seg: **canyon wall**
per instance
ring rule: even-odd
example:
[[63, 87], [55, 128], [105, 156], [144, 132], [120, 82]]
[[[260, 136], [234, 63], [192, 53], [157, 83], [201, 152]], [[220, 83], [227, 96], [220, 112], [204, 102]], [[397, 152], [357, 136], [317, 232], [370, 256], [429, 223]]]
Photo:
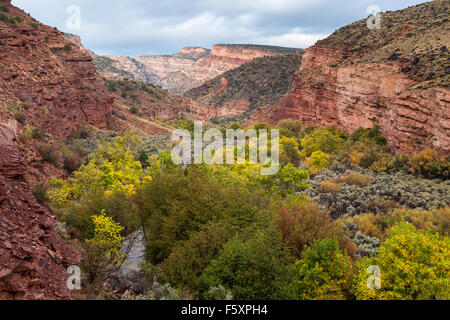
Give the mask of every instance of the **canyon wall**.
[[79, 253], [65, 243], [59, 235], [54, 231], [55, 217], [50, 214], [46, 208], [37, 203], [25, 178], [27, 164], [24, 156], [16, 145], [17, 137], [19, 129], [16, 120], [1, 119], [0, 124], [0, 300], [9, 299], [70, 299], [70, 293], [66, 285], [67, 273], [67, 268], [72, 265], [78, 265], [80, 260]]
[[0, 299], [70, 299], [71, 294], [66, 285], [68, 266], [79, 264], [80, 258], [79, 253], [68, 245], [54, 229], [57, 219], [47, 209], [36, 202], [30, 187], [32, 172], [36, 175], [43, 175], [44, 173], [32, 167], [30, 161], [35, 158], [37, 145], [28, 143], [23, 139], [25, 131], [32, 128], [41, 128], [56, 139], [65, 139], [81, 124], [87, 122], [99, 128], [106, 128], [108, 117], [112, 110], [113, 98], [107, 95], [108, 91], [102, 81], [97, 78], [96, 71], [90, 56], [64, 37], [63, 33], [40, 23], [21, 10], [10, 5], [8, 1], [0, 0], [0, 3], [9, 5], [1, 11], [9, 19], [0, 21]]
[[414, 152], [426, 145], [433, 147], [445, 153], [450, 153], [450, 89], [439, 87], [425, 89], [409, 89], [416, 83], [401, 72], [402, 65], [398, 63], [375, 63], [353, 64], [337, 67], [332, 66], [345, 53], [316, 45], [305, 52], [300, 72], [295, 76], [293, 92], [287, 96], [276, 106], [258, 110], [252, 120], [257, 121], [267, 120], [275, 122], [285, 118], [299, 119], [304, 127], [321, 125], [326, 126], [335, 125], [349, 133], [361, 126], [369, 128], [377, 121], [392, 148], [397, 151], [406, 152]]
[[337, 126], [349, 133], [361, 126], [369, 128], [378, 121], [391, 149], [397, 152], [413, 153], [427, 146], [435, 148], [443, 154], [450, 154], [450, 73], [448, 66], [450, 36], [447, 31], [450, 24], [448, 18], [450, 2], [437, 0], [394, 12], [389, 12], [382, 15], [383, 22], [381, 30], [371, 30], [367, 28], [366, 21], [362, 20], [342, 28], [326, 39], [307, 49], [300, 69], [294, 76], [294, 87], [292, 93], [288, 95], [278, 104], [261, 108], [253, 115], [252, 122], [261, 121], [276, 122], [285, 118], [299, 119], [304, 126]]

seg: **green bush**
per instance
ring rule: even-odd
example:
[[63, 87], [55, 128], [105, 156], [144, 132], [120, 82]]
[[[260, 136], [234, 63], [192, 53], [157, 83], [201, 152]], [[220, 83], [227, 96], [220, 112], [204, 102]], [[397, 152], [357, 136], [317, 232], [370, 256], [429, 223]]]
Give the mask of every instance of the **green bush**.
[[[408, 223], [402, 223], [392, 228], [389, 237], [382, 243], [377, 256], [363, 259], [358, 265], [358, 270], [354, 279], [353, 291], [357, 299], [420, 300], [427, 299], [450, 300], [450, 268], [449, 264], [450, 258], [450, 239], [446, 236], [440, 236], [437, 232], [420, 230]], [[381, 288], [377, 290], [371, 289], [367, 286], [369, 275], [367, 268], [373, 265], [379, 267], [381, 272]]]
[[218, 258], [212, 261], [209, 267], [205, 269], [199, 281], [199, 292], [203, 297], [209, 292], [211, 288], [221, 286], [230, 291], [234, 298], [240, 300], [257, 300], [280, 299], [289, 299], [293, 298], [293, 293], [290, 284], [292, 277], [292, 259], [288, 251], [284, 246], [281, 236], [274, 230], [268, 230], [264, 231], [259, 231], [247, 239], [238, 236], [229, 241]]
[[32, 189], [32, 193], [38, 203], [42, 205], [47, 206], [49, 203], [49, 199], [47, 195], [48, 186], [45, 184], [37, 184], [39, 185], [35, 185]]
[[336, 239], [322, 239], [314, 242], [311, 246], [302, 253], [303, 258], [295, 263], [296, 279], [295, 285], [298, 298], [302, 300], [343, 300], [351, 298], [350, 287], [351, 289], [352, 265], [351, 261], [346, 252], [342, 252]]
[[320, 151], [328, 154], [335, 153], [343, 148], [344, 140], [340, 132], [336, 132], [335, 128], [326, 128], [322, 127], [316, 129], [312, 132], [306, 135], [301, 141], [302, 150], [301, 153], [304, 158], [312, 156], [310, 155], [316, 151]]
[[426, 178], [431, 178], [429, 179], [437, 178], [448, 179], [450, 176], [450, 157], [448, 156], [445, 158], [439, 158], [436, 151], [432, 149], [427, 147], [421, 152], [411, 158], [410, 163], [410, 172], [414, 174], [420, 175]]
[[22, 124], [22, 125], [26, 123], [26, 114], [24, 112], [18, 111], [13, 111], [14, 118], [20, 123]]
[[139, 113], [139, 109], [136, 107], [134, 106], [130, 108], [130, 113], [135, 114], [133, 115], [137, 115]]
[[219, 221], [226, 222], [238, 228], [247, 227], [259, 219], [264, 200], [260, 193], [250, 190], [246, 186], [233, 183], [229, 185], [224, 185], [220, 182], [215, 181], [212, 176], [198, 168], [193, 167], [186, 171], [166, 172], [159, 170], [153, 174], [152, 181], [143, 186], [142, 201], [144, 205], [143, 211], [149, 236], [147, 248], [147, 257], [152, 264], [159, 264], [167, 258], [176, 244], [181, 244], [189, 239], [191, 235], [200, 230], [211, 221]]
[[48, 136], [47, 132], [43, 129], [39, 127], [33, 127], [35, 128], [31, 128], [27, 129], [29, 135], [31, 139], [35, 139], [39, 140], [44, 141]]
[[195, 291], [197, 288], [197, 282], [204, 269], [210, 264], [211, 260], [216, 259], [223, 247], [235, 234], [234, 228], [229, 225], [221, 223], [217, 223], [207, 225], [200, 231], [192, 235], [189, 240], [176, 246], [171, 252], [169, 256], [163, 263], [163, 271], [164, 278], [174, 286], [185, 287]]
[[66, 147], [62, 149], [63, 161], [64, 169], [71, 173], [78, 170], [82, 164], [83, 160], [82, 159], [82, 151], [76, 148], [70, 148]]
[[5, 13], [9, 12], [9, 8], [8, 5], [4, 4], [1, 4], [0, 7], [0, 11], [5, 12]]

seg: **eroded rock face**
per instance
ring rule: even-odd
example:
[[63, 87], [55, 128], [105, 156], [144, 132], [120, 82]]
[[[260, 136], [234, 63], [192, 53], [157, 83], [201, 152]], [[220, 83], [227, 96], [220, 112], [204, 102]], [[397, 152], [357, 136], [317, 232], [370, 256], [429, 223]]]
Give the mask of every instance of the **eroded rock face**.
[[53, 228], [56, 218], [50, 215], [47, 209], [38, 204], [32, 195], [28, 184], [24, 178], [26, 162], [23, 156], [16, 146], [17, 122], [12, 120], [0, 122], [0, 299], [70, 299], [70, 293], [66, 285], [68, 275], [66, 271], [68, 266], [79, 264], [80, 258], [79, 253], [65, 243]]
[[19, 107], [25, 106], [23, 111], [26, 115], [28, 125], [43, 128], [53, 135], [68, 136], [80, 123], [87, 122], [100, 128], [105, 128], [108, 115], [112, 112], [113, 99], [108, 96], [107, 91], [102, 82], [98, 80], [92, 58], [71, 42], [65, 39], [62, 33], [50, 27], [40, 24], [22, 11], [12, 6], [6, 15], [20, 17], [21, 22], [17, 22], [15, 26], [8, 22], [0, 22], [0, 104], [5, 109], [13, 104]]
[[[70, 299], [71, 295], [66, 285], [68, 266], [79, 264], [80, 258], [79, 253], [67, 244], [63, 240], [54, 230], [56, 219], [48, 210], [36, 202], [27, 179], [27, 159], [31, 158], [29, 148], [25, 148], [18, 140], [25, 126], [42, 128], [55, 137], [63, 138], [68, 136], [82, 123], [87, 122], [100, 128], [105, 128], [107, 118], [112, 110], [113, 99], [107, 95], [107, 89], [98, 78], [90, 56], [83, 52], [72, 42], [66, 40], [61, 32], [41, 24], [17, 8], [10, 6], [8, 12], [3, 13], [9, 17], [19, 17], [15, 23], [0, 21], [0, 299]], [[9, 1], [0, 0], [1, 4]], [[23, 123], [17, 122], [14, 117]]]
[[299, 119], [304, 126], [327, 126], [334, 125], [350, 132], [361, 126], [368, 128], [378, 121], [389, 144], [395, 151], [411, 153], [423, 148], [424, 144], [435, 148], [446, 154], [450, 153], [450, 90], [442, 87], [435, 87], [427, 89], [409, 89], [416, 83], [401, 72], [402, 66], [401, 62], [361, 63], [338, 65], [344, 55], [349, 59], [345, 52], [315, 45], [308, 49], [304, 56], [301, 68], [295, 77], [295, 85], [292, 93], [284, 98], [279, 104], [270, 108], [258, 110], [254, 116], [253, 121], [266, 120], [276, 122], [285, 118]]

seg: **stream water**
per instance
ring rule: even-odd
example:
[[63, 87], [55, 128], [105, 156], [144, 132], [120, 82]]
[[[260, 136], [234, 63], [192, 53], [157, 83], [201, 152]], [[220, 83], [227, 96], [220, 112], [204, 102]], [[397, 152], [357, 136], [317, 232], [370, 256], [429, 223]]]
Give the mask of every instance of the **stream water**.
[[144, 235], [142, 231], [136, 231], [125, 238], [125, 240], [121, 250], [121, 252], [125, 254], [128, 250], [128, 258], [126, 262], [120, 267], [121, 271], [125, 274], [131, 272], [140, 270], [140, 266], [145, 260], [145, 242]]

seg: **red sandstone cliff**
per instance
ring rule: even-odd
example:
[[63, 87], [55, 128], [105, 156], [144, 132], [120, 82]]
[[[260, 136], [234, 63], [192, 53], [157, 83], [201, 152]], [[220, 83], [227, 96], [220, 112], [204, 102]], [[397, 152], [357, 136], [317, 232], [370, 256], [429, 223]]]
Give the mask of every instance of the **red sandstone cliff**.
[[[441, 79], [439, 84], [437, 71], [430, 73], [426, 80], [431, 80], [424, 89], [419, 85], [420, 79], [414, 79], [440, 63], [437, 59], [448, 57], [449, 36], [443, 32], [448, 26], [448, 19], [439, 16], [437, 12], [448, 12], [448, 3], [438, 1], [391, 14], [404, 17], [403, 23], [410, 19], [415, 19], [415, 14], [426, 18], [428, 13], [431, 21], [422, 23], [427, 28], [414, 27], [404, 30], [404, 24], [398, 25], [399, 32], [394, 32], [396, 26], [391, 27], [390, 39], [382, 39], [372, 45], [369, 40], [360, 41], [378, 32], [381, 39], [383, 30], [364, 30], [364, 22], [344, 28], [328, 39], [320, 42], [306, 51], [300, 71], [295, 75], [293, 92], [275, 106], [259, 109], [253, 117], [252, 121], [269, 121], [276, 122], [284, 118], [300, 119], [304, 126], [335, 125], [350, 133], [360, 126], [371, 127], [374, 121], [378, 121], [391, 147], [397, 152], [412, 152], [422, 148], [424, 144], [435, 148], [446, 154], [450, 154], [450, 91], [446, 82], [445, 71], [441, 71]], [[423, 37], [430, 41], [428, 52], [417, 52], [407, 46], [416, 42]], [[358, 44], [358, 50], [350, 47], [356, 43], [349, 39], [351, 33], [346, 30], [357, 31], [359, 36], [355, 38], [363, 44], [368, 44], [368, 49], [360, 50], [362, 45]], [[425, 61], [423, 69], [412, 73], [416, 61]], [[431, 33], [424, 37], [425, 32]], [[389, 15], [384, 18], [389, 21]], [[396, 55], [391, 54], [395, 49]]]
[[7, 10], [2, 12], [9, 20], [0, 22], [0, 299], [70, 299], [70, 293], [66, 286], [67, 266], [79, 264], [79, 253], [65, 243], [54, 230], [56, 219], [47, 209], [38, 204], [33, 196], [27, 178], [27, 159], [33, 159], [33, 146], [26, 146], [18, 141], [26, 126], [43, 128], [57, 139], [67, 137], [79, 124], [87, 122], [100, 128], [106, 127], [106, 120], [111, 112], [113, 99], [107, 95], [107, 89], [97, 77], [91, 58], [72, 43], [65, 39], [63, 33], [39, 23], [20, 10], [10, 5], [10, 1], [0, 0], [0, 4], [8, 4]]
[[7, 17], [19, 17], [22, 22], [16, 22], [15, 26], [8, 22], [0, 22], [0, 100], [1, 112], [5, 112], [12, 105], [17, 105], [21, 111], [27, 115], [27, 124], [42, 127], [52, 134], [60, 136], [67, 136], [81, 123], [86, 122], [101, 128], [106, 127], [106, 120], [111, 111], [113, 100], [107, 94], [106, 88], [101, 81], [97, 79], [96, 71], [91, 58], [72, 43], [64, 38], [62, 33], [52, 28], [40, 24], [22, 11], [12, 6]]

